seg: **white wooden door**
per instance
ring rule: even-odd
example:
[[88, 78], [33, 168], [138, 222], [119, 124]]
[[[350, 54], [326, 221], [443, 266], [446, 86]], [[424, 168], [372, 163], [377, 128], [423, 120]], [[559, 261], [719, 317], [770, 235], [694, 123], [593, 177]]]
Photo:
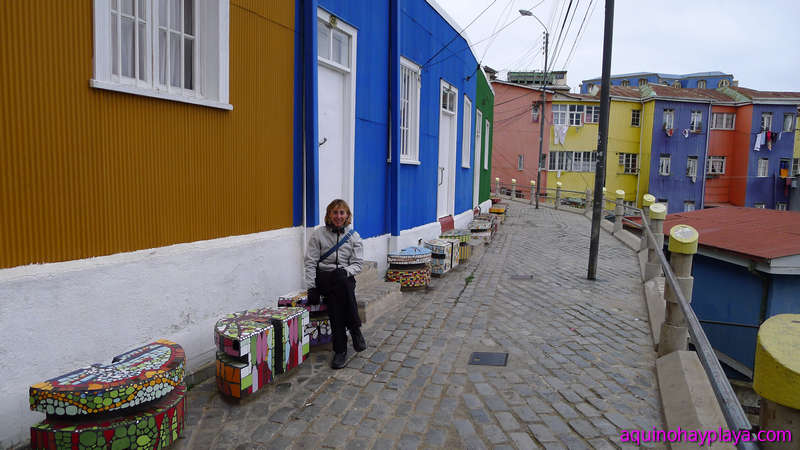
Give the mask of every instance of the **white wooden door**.
[[353, 203], [355, 100], [356, 49], [356, 29], [341, 21], [331, 17], [327, 11], [319, 9], [317, 22], [318, 56], [317, 74], [318, 78], [318, 142], [319, 168], [318, 174], [319, 210], [319, 223], [323, 223], [327, 205], [334, 199], [340, 198], [345, 200], [355, 209]]
[[320, 64], [318, 74], [318, 97], [319, 105], [318, 109], [319, 123], [319, 193], [320, 223], [324, 223], [325, 211], [328, 204], [336, 198], [345, 198], [346, 155], [345, 102], [345, 87], [346, 75], [338, 71]]
[[437, 175], [437, 218], [453, 214], [454, 204], [456, 149], [457, 115], [457, 104], [458, 92], [453, 86], [442, 80], [440, 92], [439, 152], [439, 163]]

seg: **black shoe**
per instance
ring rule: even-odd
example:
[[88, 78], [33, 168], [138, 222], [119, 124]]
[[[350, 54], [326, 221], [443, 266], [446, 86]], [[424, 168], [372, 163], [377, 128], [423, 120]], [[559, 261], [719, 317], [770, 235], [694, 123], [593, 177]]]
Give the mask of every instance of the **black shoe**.
[[331, 362], [331, 368], [334, 369], [340, 369], [346, 366], [346, 360], [347, 354], [345, 350], [345, 352], [339, 353], [335, 353], [333, 358]]
[[364, 338], [359, 328], [355, 330], [351, 330], [350, 332], [354, 348], [356, 352], [361, 352], [366, 350], [367, 346]]

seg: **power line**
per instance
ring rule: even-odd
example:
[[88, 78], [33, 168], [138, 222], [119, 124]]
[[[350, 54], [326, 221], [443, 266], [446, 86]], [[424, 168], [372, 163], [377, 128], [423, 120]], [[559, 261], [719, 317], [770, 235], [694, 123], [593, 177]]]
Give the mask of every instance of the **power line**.
[[421, 66], [424, 67], [435, 57], [450, 45], [454, 41], [459, 37], [463, 37], [462, 32], [463, 34], [466, 30], [470, 26], [488, 10], [497, 0], [494, 0], [483, 10], [465, 27], [460, 31], [446, 44], [442, 47]]
[[[577, 42], [581, 39], [583, 31], [585, 31], [584, 25], [585, 25], [587, 18], [592, 16], [597, 3], [594, 2], [594, 0], [590, 0], [589, 6], [588, 6], [577, 34], [575, 40], [562, 69], [562, 70], [566, 70], [567, 65], [569, 64], [576, 48]], [[591, 9], [591, 12], [588, 11]]]
[[[509, 1], [499, 16], [492, 30], [492, 33], [495, 33], [501, 21], [503, 20], [504, 16], [508, 16], [511, 10], [511, 6], [513, 5], [513, 1]], [[486, 55], [486, 54], [493, 43], [495, 39], [492, 39], [486, 47], [480, 60], [482, 62]]]
[[[560, 57], [561, 52], [568, 37], [569, 32], [580, 3], [580, 0], [577, 0], [571, 16], [569, 15], [570, 9], [568, 7], [567, 16], [569, 16], [569, 23], [565, 28], [562, 24], [563, 39], [560, 43], [557, 43], [557, 47], [552, 61], [552, 67], [555, 67], [558, 57]], [[565, 15], [565, 24], [567, 18]]]

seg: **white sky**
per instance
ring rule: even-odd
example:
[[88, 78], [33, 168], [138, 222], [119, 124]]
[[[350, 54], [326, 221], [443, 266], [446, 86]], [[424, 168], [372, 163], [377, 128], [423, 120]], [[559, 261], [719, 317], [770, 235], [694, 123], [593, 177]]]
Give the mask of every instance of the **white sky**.
[[[611, 73], [652, 72], [680, 74], [709, 71], [719, 71], [732, 74], [741, 86], [759, 90], [800, 91], [800, 0], [698, 0], [679, 2], [668, 0], [616, 0]], [[567, 82], [574, 93], [582, 80], [601, 76], [605, 0], [572, 0], [572, 8], [576, 13], [553, 67], [552, 53], [570, 0], [497, 0], [492, 4], [492, 0], [436, 0], [461, 27], [467, 26], [482, 10], [491, 5], [466, 31], [478, 60], [497, 70], [542, 70], [544, 62], [542, 51], [542, 26], [532, 17], [521, 17], [488, 40], [496, 26], [501, 28], [519, 16], [518, 9], [529, 9], [538, 4], [532, 11], [550, 30], [551, 70], [561, 70], [566, 63]], [[567, 58], [586, 10], [592, 8], [569, 63]], [[505, 80], [505, 71], [499, 77]]]

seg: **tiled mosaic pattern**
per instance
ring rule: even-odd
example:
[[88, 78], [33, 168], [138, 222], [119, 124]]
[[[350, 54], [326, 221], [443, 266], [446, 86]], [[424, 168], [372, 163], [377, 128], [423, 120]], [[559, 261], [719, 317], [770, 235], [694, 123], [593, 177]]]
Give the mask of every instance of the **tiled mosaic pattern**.
[[396, 253], [387, 254], [387, 260], [388, 264], [393, 266], [402, 265], [408, 265], [425, 264], [431, 262], [431, 252], [429, 248], [412, 246], [413, 247], [407, 247]]
[[442, 238], [442, 240], [447, 241], [452, 243], [451, 267], [454, 268], [459, 265], [461, 260], [460, 253], [461, 244], [460, 240], [451, 238]]
[[455, 239], [461, 242], [469, 242], [471, 238], [471, 231], [467, 229], [455, 229], [442, 233], [439, 238], [446, 239]]
[[274, 370], [276, 374], [283, 374], [297, 366], [307, 358], [309, 351], [309, 336], [304, 332], [305, 326], [309, 321], [309, 313], [306, 309], [298, 307], [266, 307], [258, 310], [260, 314], [269, 317], [274, 329], [275, 333]]
[[104, 416], [94, 420], [75, 422], [52, 417], [31, 427], [31, 449], [163, 449], [175, 442], [182, 434], [184, 426], [185, 396], [185, 385], [178, 385], [170, 393], [143, 409], [137, 409], [132, 415], [110, 419]]
[[425, 242], [425, 247], [429, 248], [432, 253], [431, 270], [432, 274], [441, 275], [451, 270], [453, 266], [454, 246], [454, 242], [441, 239], [433, 239]]
[[[459, 261], [462, 263], [466, 262], [472, 256], [473, 248], [473, 244], [469, 242], [461, 242], [460, 245], [459, 257]], [[471, 240], [471, 234], [470, 237]]]
[[430, 264], [422, 264], [411, 266], [394, 266], [387, 269], [386, 280], [390, 282], [399, 282], [402, 288], [419, 288], [429, 286], [431, 277], [431, 268]]
[[327, 306], [323, 303], [316, 305], [309, 305], [308, 303], [307, 290], [294, 292], [289, 294], [283, 295], [278, 298], [278, 307], [302, 307], [306, 309], [310, 312], [318, 312], [327, 310]]
[[310, 321], [305, 328], [305, 332], [308, 337], [310, 345], [313, 346], [324, 345], [332, 342], [332, 334], [330, 320], [327, 315], [320, 315], [318, 316], [311, 317]]
[[163, 397], [183, 382], [185, 367], [185, 355], [183, 349], [176, 343], [165, 340], [159, 340], [116, 357], [110, 365], [94, 365], [71, 372], [30, 387], [30, 409], [53, 416], [73, 416], [102, 413], [134, 407]]

